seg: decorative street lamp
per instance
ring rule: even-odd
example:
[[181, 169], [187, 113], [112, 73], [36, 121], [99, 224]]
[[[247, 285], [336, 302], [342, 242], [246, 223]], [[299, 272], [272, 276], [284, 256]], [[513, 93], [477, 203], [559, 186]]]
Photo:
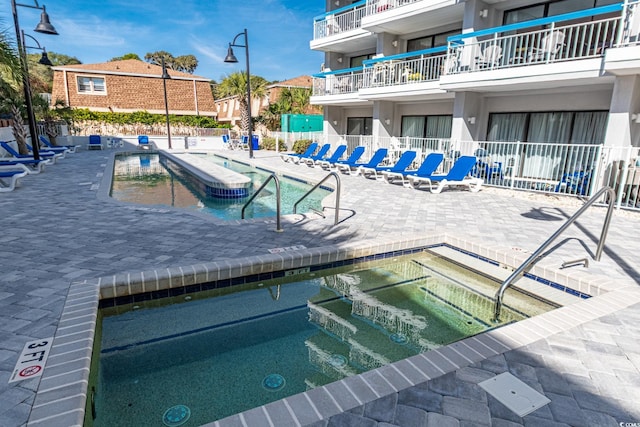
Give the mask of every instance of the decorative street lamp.
[[[248, 34], [245, 28], [244, 31], [236, 35], [231, 43], [229, 43], [228, 52], [224, 60], [225, 63], [239, 63], [233, 52], [232, 47], [241, 47], [245, 48], [246, 54], [247, 96], [247, 108], [249, 124], [248, 135], [249, 153], [249, 157], [253, 159], [253, 123], [251, 109], [251, 97], [250, 78], [249, 55]], [[242, 35], [244, 36], [245, 43], [244, 45], [236, 44], [236, 39]]]
[[[22, 70], [23, 86], [28, 118], [29, 130], [32, 139], [33, 155], [34, 159], [39, 160], [39, 144], [32, 102], [28, 71], [26, 52], [27, 47], [24, 42], [24, 32], [21, 32], [18, 19], [17, 6], [37, 9], [42, 10], [40, 22], [33, 31], [45, 34], [57, 35], [58, 33], [51, 24], [45, 6], [40, 6], [36, 0], [34, 0], [35, 5], [22, 4], [18, 3], [14, 0], [11, 1], [19, 57]], [[45, 52], [43, 47], [43, 56], [40, 61], [41, 64], [45, 60], [51, 64]], [[39, 44], [36, 39], [39, 48]]]
[[167, 130], [168, 140], [168, 149], [172, 149], [171, 133], [170, 128], [169, 112], [168, 107], [167, 91], [166, 84], [166, 80], [171, 78], [167, 70], [164, 57], [162, 59], [162, 74], [164, 94], [165, 111], [166, 119]]

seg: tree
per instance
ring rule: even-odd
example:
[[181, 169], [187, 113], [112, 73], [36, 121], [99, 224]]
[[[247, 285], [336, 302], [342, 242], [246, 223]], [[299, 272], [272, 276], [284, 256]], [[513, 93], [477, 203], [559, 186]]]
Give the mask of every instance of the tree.
[[145, 61], [157, 65], [162, 65], [162, 59], [164, 59], [166, 67], [173, 70], [185, 72], [193, 74], [198, 65], [198, 59], [193, 55], [186, 55], [175, 57], [171, 54], [165, 51], [158, 51], [145, 54]]
[[137, 60], [141, 60], [141, 58], [135, 53], [128, 53], [122, 56], [116, 57], [115, 57], [109, 60], [108, 62], [118, 61], [125, 60], [133, 59]]
[[182, 71], [191, 74], [194, 72], [198, 65], [198, 59], [193, 55], [184, 55], [176, 58], [174, 62], [175, 70]]
[[22, 71], [17, 51], [11, 43], [8, 35], [4, 32], [0, 32], [0, 112], [9, 113], [20, 98], [21, 81]]
[[[215, 91], [218, 98], [231, 97], [236, 97], [239, 99], [241, 114], [241, 130], [248, 133], [249, 127], [249, 120], [247, 98], [247, 82], [246, 73], [242, 72], [234, 72], [225, 77], [216, 87]], [[251, 76], [250, 81], [251, 94], [253, 99], [262, 99], [266, 94], [266, 87], [268, 83], [264, 78], [257, 76]]]

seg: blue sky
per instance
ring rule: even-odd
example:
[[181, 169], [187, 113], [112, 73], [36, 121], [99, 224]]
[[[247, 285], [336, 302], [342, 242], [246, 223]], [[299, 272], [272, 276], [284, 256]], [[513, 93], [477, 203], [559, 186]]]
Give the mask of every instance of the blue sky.
[[[41, 0], [38, 4], [45, 5], [51, 21], [60, 35], [54, 36], [32, 32], [39, 21], [39, 10], [18, 6], [20, 29], [33, 36], [49, 51], [77, 57], [83, 63], [100, 63], [133, 51], [143, 59], [146, 53], [164, 50], [175, 56], [194, 54], [200, 62], [194, 74], [218, 81], [231, 72], [245, 70], [245, 49], [234, 47], [234, 52], [240, 63], [227, 65], [223, 62], [228, 46], [235, 36], [246, 28], [248, 32], [251, 74], [261, 76], [268, 80], [284, 80], [306, 74], [319, 73], [323, 55], [308, 48], [313, 34], [313, 18], [324, 12], [324, 0], [109, 0], [104, 1], [78, 0]], [[9, 35], [14, 33], [9, 10], [2, 16], [3, 24], [9, 28]], [[244, 37], [240, 36], [236, 43], [244, 45]], [[36, 4], [30, 0], [21, 0], [22, 4]], [[35, 44], [27, 37], [29, 46]]]

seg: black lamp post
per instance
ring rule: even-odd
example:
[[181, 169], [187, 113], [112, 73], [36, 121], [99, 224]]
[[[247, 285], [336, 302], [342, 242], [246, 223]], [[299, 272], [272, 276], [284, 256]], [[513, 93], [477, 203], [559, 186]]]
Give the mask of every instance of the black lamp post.
[[[249, 124], [248, 135], [249, 153], [249, 157], [253, 159], [253, 123], [251, 109], [251, 97], [250, 78], [249, 55], [248, 34], [245, 28], [244, 31], [236, 35], [231, 43], [229, 44], [227, 56], [225, 57], [224, 62], [229, 63], [237, 63], [238, 61], [233, 52], [232, 47], [244, 47], [246, 52], [246, 63], [247, 85], [247, 108]], [[245, 45], [236, 44], [236, 40], [240, 35], [244, 35]]]
[[[22, 70], [23, 88], [27, 110], [27, 114], [30, 134], [32, 139], [33, 155], [34, 159], [39, 160], [39, 144], [31, 96], [26, 53], [26, 46], [24, 43], [24, 33], [20, 30], [17, 10], [17, 6], [37, 9], [42, 10], [40, 22], [33, 31], [45, 34], [57, 35], [57, 32], [50, 22], [45, 6], [39, 6], [37, 0], [34, 0], [35, 5], [22, 4], [18, 3], [14, 0], [11, 1], [19, 56]], [[40, 61], [46, 60], [50, 63], [43, 48], [43, 57]]]
[[168, 104], [167, 94], [166, 81], [168, 79], [172, 79], [168, 72], [165, 64], [165, 60], [166, 59], [162, 58], [162, 74], [164, 94], [165, 111], [166, 119], [167, 130], [168, 140], [168, 148], [172, 150], [172, 145], [170, 127]]

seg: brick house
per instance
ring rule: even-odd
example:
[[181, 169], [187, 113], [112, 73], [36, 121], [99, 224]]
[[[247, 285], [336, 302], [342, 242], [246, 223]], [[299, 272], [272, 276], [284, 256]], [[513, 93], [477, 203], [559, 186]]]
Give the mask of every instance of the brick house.
[[[92, 111], [107, 112], [126, 112], [145, 111], [155, 114], [165, 114], [162, 67], [138, 60], [126, 60], [92, 64], [81, 64], [52, 67], [54, 73], [51, 103], [61, 100], [71, 108], [86, 108]], [[195, 115], [215, 117], [217, 112], [210, 86], [210, 79], [178, 71], [168, 70], [171, 79], [166, 80], [168, 106], [170, 114], [181, 115]]]
[[[288, 88], [312, 88], [312, 77], [304, 75], [283, 81], [277, 82], [267, 86], [267, 94], [262, 100], [254, 99], [251, 106], [253, 117], [257, 117], [272, 103], [277, 101], [283, 89]], [[240, 104], [238, 97], [229, 97], [225, 98], [216, 99], [215, 102], [218, 114], [217, 118], [218, 122], [231, 124], [233, 126], [239, 126], [241, 118]], [[309, 114], [322, 114], [322, 108], [315, 106], [311, 106]]]

